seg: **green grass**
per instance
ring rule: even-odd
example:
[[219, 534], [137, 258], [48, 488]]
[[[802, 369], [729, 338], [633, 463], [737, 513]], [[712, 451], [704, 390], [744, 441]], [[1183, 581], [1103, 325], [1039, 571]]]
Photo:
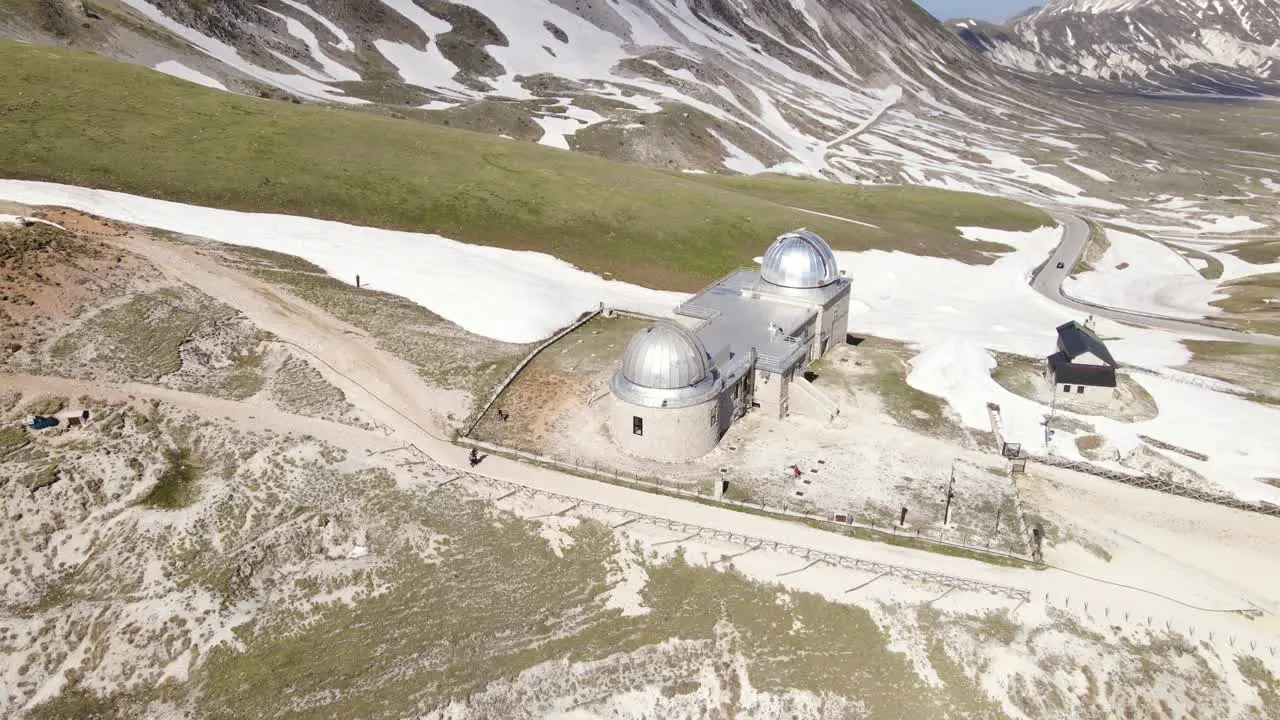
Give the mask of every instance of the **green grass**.
[[[0, 166], [8, 176], [104, 188], [171, 200], [243, 210], [290, 213], [390, 228], [435, 232], [464, 242], [551, 253], [588, 270], [655, 287], [693, 291], [733, 266], [748, 263], [780, 232], [804, 225], [824, 235], [838, 249], [891, 248], [985, 263], [999, 247], [959, 240], [955, 224], [1027, 229], [1049, 222], [1043, 214], [1007, 200], [918, 188], [861, 188], [783, 178], [731, 179], [658, 171], [534, 145], [363, 112], [265, 100], [213, 91], [139, 67], [105, 60], [76, 51], [0, 42], [0, 96], [5, 98], [5, 132], [0, 138]], [[881, 231], [797, 212], [784, 205], [796, 205], [879, 223]]]
[[[905, 381], [910, 368], [900, 357], [888, 352], [878, 352], [870, 358], [875, 371], [873, 388], [883, 403], [885, 410], [894, 421], [901, 425], [929, 435], [947, 438], [959, 438], [964, 436], [964, 431], [950, 418], [948, 405], [944, 399], [914, 388]], [[859, 352], [870, 352], [872, 348], [859, 348]]]
[[1257, 264], [1268, 264], [1280, 262], [1280, 240], [1263, 239], [1226, 246], [1217, 249], [1220, 251], [1229, 253], [1246, 262]]
[[[972, 226], [1009, 230], [1029, 230], [1051, 222], [1042, 212], [1031, 207], [994, 198], [927, 188], [904, 186], [857, 186], [813, 181], [770, 174], [751, 177], [705, 175], [696, 177], [703, 183], [774, 202], [878, 225], [879, 231], [854, 226], [858, 232], [878, 242], [893, 243], [885, 247], [926, 255], [935, 255], [976, 262], [981, 254], [1007, 252], [1010, 248], [1001, 244], [959, 239], [958, 226]], [[805, 212], [800, 219], [812, 228], [830, 221]], [[939, 239], [956, 238], [955, 242], [939, 247]]]
[[10, 426], [0, 429], [0, 459], [28, 445], [31, 439], [27, 430], [19, 426]]
[[235, 313], [230, 308], [219, 305], [207, 297], [178, 288], [166, 288], [153, 293], [137, 295], [123, 305], [106, 310], [90, 319], [82, 327], [60, 339], [50, 351], [55, 358], [69, 358], [89, 347], [93, 352], [93, 361], [113, 367], [133, 378], [154, 380], [178, 371], [182, 366], [181, 348], [197, 331], [208, 324], [224, 321]]
[[51, 415], [57, 413], [67, 406], [69, 401], [67, 397], [46, 395], [33, 400], [25, 405], [22, 410], [23, 415], [29, 414], [34, 415]]
[[202, 468], [197, 463], [191, 450], [183, 446], [165, 451], [166, 466], [159, 477], [155, 486], [141, 501], [144, 505], [160, 509], [178, 509], [189, 506], [195, 501], [198, 491], [197, 484]]
[[1221, 292], [1227, 293], [1228, 297], [1210, 303], [1227, 311], [1233, 324], [1250, 331], [1271, 334], [1280, 334], [1280, 304], [1266, 301], [1280, 299], [1280, 273], [1268, 273], [1249, 276], [1225, 283], [1217, 289]]
[[1250, 398], [1259, 402], [1280, 404], [1280, 348], [1235, 342], [1184, 340], [1183, 344], [1192, 352], [1192, 357], [1185, 367], [1187, 371], [1239, 385], [1255, 394]]
[[[620, 547], [616, 536], [605, 526], [588, 520], [569, 532], [574, 543], [559, 556], [536, 535], [537, 523], [519, 520], [451, 490], [428, 496], [368, 488], [355, 502], [407, 531], [425, 531], [451, 538], [430, 563], [406, 543], [389, 538], [378, 553], [391, 571], [362, 571], [353, 581], [369, 590], [354, 604], [333, 603], [300, 614], [286, 602], [270, 603], [252, 624], [237, 631], [244, 650], [220, 646], [191, 674], [197, 714], [211, 718], [414, 717], [450, 702], [470, 699], [469, 710], [477, 717], [526, 717], [541, 710], [536, 700], [519, 693], [483, 692], [486, 688], [553, 661], [574, 663], [575, 672], [550, 675], [540, 687], [552, 697], [588, 704], [595, 698], [655, 686], [686, 694], [701, 671], [713, 672], [721, 683], [737, 683], [736, 670], [714, 661], [726, 651], [741, 657], [754, 687], [769, 693], [795, 689], [858, 699], [861, 718], [971, 717], [969, 696], [924, 684], [905, 656], [888, 648], [888, 637], [866, 610], [802, 592], [787, 592], [788, 602], [779, 603], [780, 587], [753, 582], [738, 572], [695, 567], [679, 555], [667, 562], [646, 562], [647, 583], [640, 596], [649, 613], [628, 618], [604, 606], [605, 575]], [[725, 702], [739, 702], [730, 691]]]

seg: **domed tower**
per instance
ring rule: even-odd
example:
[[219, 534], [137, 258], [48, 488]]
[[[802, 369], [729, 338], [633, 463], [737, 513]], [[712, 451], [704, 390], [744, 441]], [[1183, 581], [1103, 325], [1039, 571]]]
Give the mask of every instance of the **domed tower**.
[[615, 439], [627, 451], [638, 456], [661, 461], [682, 461], [699, 457], [714, 448], [730, 419], [719, 412], [722, 386], [706, 348], [694, 333], [674, 322], [661, 320], [638, 332], [628, 344], [620, 367], [610, 380], [612, 395], [611, 425]]
[[818, 310], [816, 322], [797, 337], [810, 345], [809, 362], [821, 358], [832, 348], [844, 342], [847, 334], [851, 286], [849, 280], [839, 269], [835, 255], [828, 244], [819, 235], [803, 228], [780, 235], [763, 256], [761, 270], [762, 288], [768, 288], [780, 295], [810, 303]]
[[774, 286], [793, 289], [815, 289], [825, 287], [837, 282], [841, 277], [835, 256], [828, 244], [818, 235], [806, 229], [801, 229], [781, 235], [768, 249], [762, 259], [761, 278]]

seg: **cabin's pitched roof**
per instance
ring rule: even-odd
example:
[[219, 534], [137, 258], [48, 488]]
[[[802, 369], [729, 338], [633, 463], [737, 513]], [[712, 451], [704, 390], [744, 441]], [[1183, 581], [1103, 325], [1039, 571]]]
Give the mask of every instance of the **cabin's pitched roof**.
[[1075, 321], [1071, 321], [1056, 328], [1058, 335], [1057, 346], [1070, 362], [1084, 353], [1091, 353], [1113, 368], [1118, 365], [1103, 342], [1088, 328]]

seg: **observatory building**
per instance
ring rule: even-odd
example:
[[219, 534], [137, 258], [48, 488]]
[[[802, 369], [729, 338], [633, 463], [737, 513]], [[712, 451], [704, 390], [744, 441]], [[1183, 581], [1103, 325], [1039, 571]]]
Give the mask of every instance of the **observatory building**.
[[621, 366], [611, 378], [611, 427], [615, 439], [628, 453], [649, 459], [672, 462], [694, 459], [712, 450], [734, 421], [756, 408], [780, 419], [788, 414], [789, 390], [796, 374], [846, 339], [850, 286], [825, 240], [804, 228], [781, 235], [764, 254], [760, 269], [737, 269], [675, 309], [676, 320], [660, 320], [636, 334], [626, 348]]

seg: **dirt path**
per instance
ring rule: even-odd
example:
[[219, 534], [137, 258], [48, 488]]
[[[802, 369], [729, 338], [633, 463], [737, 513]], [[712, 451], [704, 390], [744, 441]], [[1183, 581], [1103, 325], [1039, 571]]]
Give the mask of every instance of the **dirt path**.
[[[107, 241], [144, 257], [167, 275], [190, 284], [208, 295], [243, 312], [257, 327], [272, 333], [324, 365], [317, 368], [359, 405], [362, 396], [365, 400], [363, 410], [376, 421], [396, 428], [409, 419], [439, 438], [449, 435], [445, 419], [449, 412], [464, 417], [469, 406], [465, 394], [431, 388], [422, 382], [414, 366], [376, 348], [376, 340], [361, 330], [340, 321], [282, 289], [221, 265], [195, 247], [157, 240], [143, 233], [131, 232], [119, 237], [104, 237]], [[369, 403], [370, 396], [387, 401]]]
[[269, 429], [283, 434], [310, 435], [322, 441], [350, 451], [383, 450], [403, 445], [403, 441], [391, 436], [321, 419], [292, 414], [273, 407], [242, 401], [233, 401], [141, 383], [110, 383], [45, 376], [0, 374], [0, 387], [18, 390], [26, 394], [51, 394], [72, 397], [86, 396], [108, 402], [121, 402], [158, 400], [182, 409], [194, 411], [211, 418], [228, 420], [240, 427]]

